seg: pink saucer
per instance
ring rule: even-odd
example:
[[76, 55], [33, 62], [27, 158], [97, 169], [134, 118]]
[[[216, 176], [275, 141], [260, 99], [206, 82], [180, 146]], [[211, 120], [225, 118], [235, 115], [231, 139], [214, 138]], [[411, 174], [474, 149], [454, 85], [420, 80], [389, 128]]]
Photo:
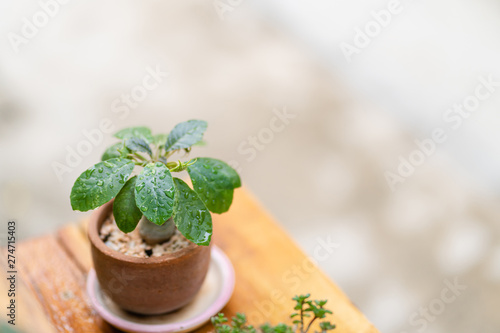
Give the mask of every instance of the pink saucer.
[[233, 292], [235, 281], [235, 275], [233, 267], [227, 256], [217, 247], [213, 245], [211, 255], [211, 264], [205, 280], [200, 291], [193, 301], [183, 308], [175, 312], [163, 315], [153, 316], [141, 316], [132, 314], [122, 310], [109, 299], [101, 290], [93, 268], [89, 273], [87, 281], [87, 290], [92, 306], [102, 318], [115, 327], [126, 332], [141, 333], [156, 333], [189, 332], [201, 326], [220, 311], [228, 302]]

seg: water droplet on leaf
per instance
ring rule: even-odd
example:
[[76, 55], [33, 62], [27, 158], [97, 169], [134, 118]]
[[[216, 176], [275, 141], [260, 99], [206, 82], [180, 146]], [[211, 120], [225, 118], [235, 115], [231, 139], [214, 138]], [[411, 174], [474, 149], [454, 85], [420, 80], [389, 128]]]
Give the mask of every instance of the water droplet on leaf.
[[92, 175], [95, 170], [94, 168], [90, 168], [92, 169], [88, 169], [86, 172], [86, 178], [89, 179], [90, 179]]

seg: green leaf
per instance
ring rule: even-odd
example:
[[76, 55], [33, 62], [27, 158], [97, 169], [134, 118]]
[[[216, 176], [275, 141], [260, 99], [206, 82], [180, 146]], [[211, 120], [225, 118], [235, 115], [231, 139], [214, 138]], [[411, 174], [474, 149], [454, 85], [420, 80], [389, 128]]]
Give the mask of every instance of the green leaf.
[[298, 295], [292, 298], [292, 300], [293, 300], [299, 303], [304, 303], [304, 301], [310, 297], [310, 294], [307, 294], [303, 295]]
[[153, 143], [157, 145], [163, 145], [166, 141], [168, 137], [168, 134], [156, 134], [158, 135], [154, 135]]
[[167, 167], [161, 162], [147, 164], [139, 175], [135, 188], [135, 197], [137, 206], [148, 219], [158, 225], [162, 225], [172, 216], [175, 196], [175, 189], [173, 179], [171, 174]]
[[313, 301], [316, 302], [314, 303], [321, 307], [325, 305], [326, 305], [327, 301], [328, 300], [317, 300]]
[[72, 189], [70, 197], [71, 203], [73, 210], [86, 211], [94, 209], [104, 204], [114, 198], [119, 192], [130, 175], [135, 166], [133, 161], [127, 159], [113, 158], [96, 164], [81, 174], [75, 182]]
[[192, 145], [195, 146], [203, 147], [207, 145], [207, 142], [203, 140], [202, 140], [194, 144]]
[[187, 239], [196, 244], [204, 246], [208, 246], [210, 243], [212, 232], [212, 218], [209, 211], [199, 197], [185, 182], [178, 178], [174, 178], [176, 189], [176, 195], [173, 218], [178, 229]]
[[232, 203], [233, 198], [234, 188], [241, 187], [241, 181], [237, 172], [224, 162], [210, 158], [198, 158], [196, 162], [187, 169], [193, 183], [193, 187], [210, 211], [220, 214], [228, 211]]
[[14, 326], [6, 323], [0, 322], [0, 332], [5, 333], [21, 333], [18, 331], [13, 329], [12, 326]]
[[150, 129], [146, 127], [131, 127], [129, 128], [125, 128], [114, 134], [115, 137], [123, 140], [134, 137], [137, 137], [142, 139], [149, 143], [153, 142], [154, 140], [153, 136]]
[[113, 158], [117, 158], [121, 157], [125, 158], [128, 155], [129, 151], [123, 144], [122, 142], [118, 142], [106, 149], [101, 158], [102, 161], [107, 160]]
[[260, 328], [263, 333], [273, 333], [274, 331], [270, 324], [268, 323], [262, 324]]
[[336, 326], [331, 324], [331, 323], [327, 321], [325, 322], [321, 322], [320, 325], [321, 330], [324, 331], [332, 330], [336, 328]]
[[143, 214], [136, 205], [135, 198], [135, 187], [137, 179], [137, 176], [134, 176], [127, 181], [116, 197], [113, 206], [113, 213], [116, 223], [118, 227], [122, 232], [127, 233], [132, 232], [137, 226]]
[[292, 328], [287, 325], [283, 323], [280, 323], [274, 327], [274, 333], [291, 333], [293, 332]]
[[140, 138], [136, 137], [133, 137], [126, 139], [125, 144], [128, 149], [134, 152], [140, 151], [141, 152], [145, 152], [149, 154], [151, 157], [152, 153], [152, 152], [150, 147], [148, 143], [144, 140]]
[[180, 149], [189, 148], [193, 145], [201, 141], [203, 137], [203, 135], [207, 128], [207, 122], [199, 120], [191, 120], [177, 124], [172, 131], [171, 131], [165, 144], [165, 151], [171, 151]]
[[221, 324], [227, 322], [228, 322], [228, 320], [223, 313], [218, 313], [217, 315], [211, 318], [212, 323], [215, 324]]

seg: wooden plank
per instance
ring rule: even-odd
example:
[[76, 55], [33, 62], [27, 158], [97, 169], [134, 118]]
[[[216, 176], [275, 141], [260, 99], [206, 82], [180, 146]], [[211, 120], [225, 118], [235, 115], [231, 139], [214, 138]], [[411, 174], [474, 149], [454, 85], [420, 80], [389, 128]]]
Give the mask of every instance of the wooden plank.
[[84, 333], [93, 332], [113, 332], [109, 325], [102, 320], [91, 308], [85, 292], [85, 276], [61, 245], [57, 241], [55, 236], [47, 236], [27, 242], [18, 247], [18, 260], [19, 274], [37, 298], [57, 331], [62, 332]]
[[89, 245], [89, 241], [80, 224], [69, 224], [57, 232], [57, 240], [66, 251], [67, 253], [82, 271], [85, 276], [93, 266]]
[[[15, 298], [16, 312], [15, 326], [9, 326], [24, 332], [56, 333], [56, 331], [50, 322], [47, 318], [45, 313], [37, 299], [21, 279], [19, 274], [17, 273]], [[0, 281], [0, 304], [7, 306], [10, 302], [7, 291], [10, 287], [8, 281], [2, 278]], [[4, 272], [8, 271], [7, 266], [5, 249], [1, 250], [0, 269]]]

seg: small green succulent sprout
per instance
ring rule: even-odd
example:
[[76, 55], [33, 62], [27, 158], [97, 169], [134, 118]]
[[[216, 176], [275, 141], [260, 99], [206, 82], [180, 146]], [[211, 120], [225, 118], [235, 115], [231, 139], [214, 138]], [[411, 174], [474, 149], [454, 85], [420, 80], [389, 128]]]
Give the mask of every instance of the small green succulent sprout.
[[[88, 211], [97, 208], [114, 199], [113, 214], [120, 231], [127, 233], [134, 231], [141, 220], [166, 228], [167, 223], [172, 223], [190, 241], [198, 245], [209, 246], [212, 234], [212, 218], [210, 212], [221, 214], [228, 211], [233, 201], [234, 190], [242, 185], [237, 172], [223, 161], [207, 157], [173, 161], [168, 160], [176, 153], [184, 153], [186, 159], [193, 146], [203, 145], [203, 135], [207, 128], [207, 122], [199, 120], [190, 120], [176, 125], [169, 134], [153, 135], [148, 127], [132, 127], [121, 130], [114, 135], [120, 141], [106, 149], [100, 161], [82, 173], [75, 182], [71, 191], [70, 198], [73, 210]], [[171, 174], [187, 171], [192, 183], [193, 189], [181, 179]]]
[[[259, 332], [252, 326], [248, 325], [245, 314], [238, 313], [232, 319], [231, 325], [228, 324], [228, 320], [222, 312], [211, 318], [216, 333], [255, 333], [260, 332], [265, 333], [308, 333], [316, 320], [323, 319], [332, 312], [324, 308], [327, 302], [326, 300], [310, 300], [310, 294], [296, 296], [292, 299], [295, 301], [294, 311], [290, 316], [293, 320], [293, 325], [288, 325], [283, 323], [273, 326], [267, 323], [260, 326]], [[337, 328], [328, 321], [323, 321], [319, 323], [320, 330], [315, 333], [326, 333]], [[306, 318], [310, 318], [308, 321]]]
[[[296, 303], [294, 308], [295, 312], [291, 314], [290, 318], [294, 318], [293, 322], [296, 326], [298, 331], [301, 333], [307, 333], [311, 327], [314, 322], [319, 319], [323, 319], [329, 314], [333, 312], [323, 307], [327, 304], [327, 300], [310, 300], [310, 294], [305, 295], [299, 295], [294, 297], [293, 299]], [[321, 332], [325, 333], [329, 330], [335, 329], [335, 325], [332, 325], [330, 322], [326, 321], [320, 323]], [[306, 322], [308, 317], [311, 317], [308, 324]]]
[[256, 329], [252, 326], [247, 324], [247, 320], [245, 314], [238, 313], [232, 318], [231, 325], [228, 325], [228, 319], [220, 312], [218, 315], [211, 318], [211, 321], [217, 333], [256, 333]]

